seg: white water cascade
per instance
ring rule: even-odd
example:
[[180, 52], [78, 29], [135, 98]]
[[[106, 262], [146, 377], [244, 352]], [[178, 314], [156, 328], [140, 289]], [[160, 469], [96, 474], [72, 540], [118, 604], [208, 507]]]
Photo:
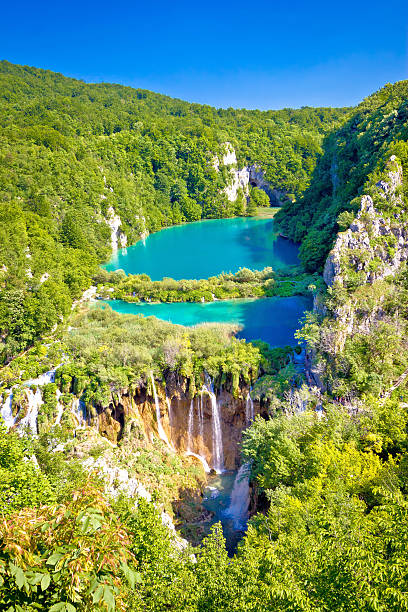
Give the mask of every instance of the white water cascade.
[[190, 453], [192, 451], [193, 439], [194, 413], [194, 404], [193, 399], [191, 399], [189, 411], [188, 421], [187, 442], [187, 453]]
[[199, 425], [200, 447], [200, 452], [201, 454], [204, 450], [204, 424], [203, 405], [203, 401], [202, 394], [200, 394], [199, 403], [198, 415], [199, 417]]
[[[38, 388], [55, 381], [55, 372], [62, 364], [55, 368], [42, 374], [37, 378], [24, 381], [23, 386], [28, 387], [37, 386], [35, 393], [30, 387], [26, 389], [28, 408], [26, 414], [17, 424], [17, 428], [29, 428], [30, 432], [35, 435], [38, 433], [37, 420], [39, 408], [42, 404], [42, 395], [40, 389]], [[16, 419], [12, 413], [12, 405], [13, 391], [9, 388], [8, 395], [1, 408], [1, 416], [8, 430], [15, 425]], [[58, 411], [60, 411], [60, 405], [58, 405]]]
[[9, 429], [13, 426], [15, 422], [15, 418], [13, 417], [12, 410], [12, 401], [13, 395], [11, 391], [4, 402], [1, 409], [1, 416], [7, 429]]
[[235, 479], [231, 495], [230, 505], [225, 512], [226, 517], [233, 519], [234, 528], [241, 530], [245, 529], [248, 516], [248, 512], [250, 501], [249, 476], [250, 470], [250, 464], [246, 463], [240, 467]]
[[72, 401], [71, 411], [76, 418], [78, 423], [78, 428], [83, 428], [86, 424], [86, 407], [83, 401], [75, 397]]
[[211, 468], [209, 467], [208, 463], [204, 457], [203, 456], [193, 452], [189, 451], [188, 451], [184, 454], [187, 456], [191, 456], [196, 458], [197, 459], [202, 463], [204, 471], [207, 473], [209, 473], [211, 472]]
[[[194, 419], [194, 400], [191, 400], [190, 404], [188, 420], [187, 441], [187, 447], [186, 456], [193, 456], [201, 462], [206, 473], [210, 473], [211, 470], [204, 456], [200, 454], [193, 452], [193, 441]], [[199, 425], [200, 435], [203, 436], [203, 429], [202, 406], [202, 400], [199, 405]]]
[[205, 382], [202, 391], [207, 393], [210, 397], [212, 410], [212, 419], [213, 465], [214, 470], [218, 473], [222, 473], [224, 470], [224, 462], [223, 445], [221, 423], [219, 410], [216, 397], [210, 377], [206, 373]]
[[246, 400], [246, 421], [247, 425], [248, 425], [253, 421], [255, 417], [254, 408], [254, 404], [250, 394], [250, 392], [248, 392]]
[[57, 414], [55, 422], [55, 425], [60, 425], [60, 424], [64, 409], [63, 405], [59, 400], [61, 396], [62, 395], [60, 390], [58, 388], [56, 393], [57, 397]]
[[38, 387], [35, 392], [31, 389], [26, 389], [27, 398], [28, 404], [28, 408], [26, 413], [24, 417], [19, 421], [18, 427], [23, 429], [28, 428], [31, 434], [36, 435], [38, 434], [37, 423], [38, 411], [43, 402], [42, 397], [41, 391]]
[[158, 432], [159, 437], [164, 441], [171, 450], [173, 450], [169, 442], [161, 422], [160, 406], [159, 401], [156, 390], [154, 378], [152, 371], [151, 374], [151, 378], [153, 394], [154, 399], [155, 403]]
[[166, 396], [166, 402], [168, 409], [169, 420], [170, 432], [170, 438], [171, 436], [172, 430], [174, 425], [173, 420], [173, 412], [172, 408], [171, 401], [167, 395]]

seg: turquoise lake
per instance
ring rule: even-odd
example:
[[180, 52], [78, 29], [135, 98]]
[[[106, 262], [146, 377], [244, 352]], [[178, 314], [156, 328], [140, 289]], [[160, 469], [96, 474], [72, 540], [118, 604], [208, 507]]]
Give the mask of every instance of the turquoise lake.
[[[167, 276], [177, 279], [206, 278], [224, 272], [236, 272], [241, 266], [259, 270], [269, 266], [278, 269], [298, 263], [296, 244], [277, 236], [272, 219], [236, 218], [204, 221], [164, 229], [148, 237], [145, 244], [140, 242], [130, 248], [119, 251], [107, 266], [108, 270], [124, 269], [126, 273], [146, 273], [155, 281]], [[205, 322], [224, 322], [238, 324], [243, 329], [236, 335], [249, 341], [261, 339], [274, 346], [281, 346], [295, 343], [294, 333], [299, 326], [299, 321], [305, 311], [311, 308], [311, 299], [299, 296], [284, 298], [247, 299], [218, 301], [207, 303], [130, 303], [118, 300], [109, 300], [101, 303], [107, 304], [119, 313], [152, 316], [177, 324], [191, 326]]]
[[164, 276], [176, 279], [196, 279], [207, 278], [225, 272], [236, 272], [241, 266], [259, 270], [269, 266], [279, 270], [288, 265], [298, 264], [298, 250], [295, 244], [279, 236], [274, 229], [274, 219], [240, 218], [207, 220], [168, 228], [152, 234], [146, 240], [144, 245], [141, 241], [129, 248], [120, 250], [105, 267], [109, 271], [122, 269], [129, 274], [147, 273], [152, 280], [161, 280]]
[[299, 326], [298, 323], [304, 312], [311, 308], [311, 299], [300, 296], [285, 298], [268, 298], [260, 299], [220, 301], [207, 303], [152, 303], [130, 303], [118, 300], [104, 301], [114, 310], [120, 313], [153, 316], [177, 324], [189, 326], [205, 322], [220, 322], [235, 323], [240, 325], [244, 328], [236, 335], [249, 341], [259, 339], [263, 340], [274, 346], [293, 345], [295, 342], [293, 334]]

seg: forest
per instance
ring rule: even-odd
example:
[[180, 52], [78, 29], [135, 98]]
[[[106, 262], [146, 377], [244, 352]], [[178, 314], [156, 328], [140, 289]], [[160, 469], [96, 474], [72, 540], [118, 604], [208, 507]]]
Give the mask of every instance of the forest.
[[213, 157], [222, 158], [225, 142], [231, 142], [236, 151], [239, 167], [247, 163], [262, 163], [268, 179], [276, 188], [297, 196], [305, 190], [320, 153], [322, 139], [345, 115], [346, 109], [309, 108], [265, 112], [215, 108], [188, 103], [150, 92], [111, 84], [90, 85], [48, 71], [13, 65], [2, 60], [0, 64], [0, 127], [2, 135], [0, 146], [0, 327], [4, 341], [0, 345], [1, 361], [6, 362], [51, 329], [68, 313], [72, 302], [88, 287], [99, 263], [107, 260], [111, 253], [111, 231], [107, 223], [113, 209], [122, 221], [121, 229], [131, 245], [145, 234], [169, 225], [206, 218], [219, 218], [245, 214], [242, 196], [230, 203], [223, 191], [229, 180], [227, 168], [221, 164], [217, 172]]
[[[4, 402], [8, 388], [12, 416], [17, 419], [27, 410], [28, 380], [35, 398], [41, 374], [54, 368], [54, 378], [42, 386], [37, 436], [16, 427], [0, 431], [0, 610], [15, 612], [177, 611], [202, 612], [383, 612], [408, 610], [408, 348], [407, 344], [408, 248], [408, 81], [387, 85], [352, 109], [312, 109], [269, 111], [226, 110], [191, 104], [147, 91], [106, 84], [90, 85], [51, 72], [0, 62], [0, 312], [1, 348], [0, 393]], [[191, 400], [198, 395], [209, 375], [216, 391], [227, 391], [237, 400], [247, 388], [262, 413], [242, 432], [241, 460], [249, 466], [251, 509], [248, 530], [231, 557], [220, 524], [189, 543], [179, 539], [187, 522], [202, 515], [201, 499], [206, 476], [199, 465], [176, 453], [158, 435], [145, 436], [137, 419], [124, 421], [117, 445], [93, 427], [80, 424], [78, 414], [65, 409], [75, 398], [90, 422], [107, 408], [120, 409], [123, 396], [141, 389], [153, 398], [153, 384], [183, 386]], [[239, 166], [261, 164], [271, 185], [289, 195], [276, 217], [281, 232], [299, 243], [302, 267], [285, 272], [247, 270], [196, 281], [152, 280], [147, 276], [107, 272], [100, 266], [111, 254], [110, 207], [120, 216], [129, 244], [164, 226], [193, 220], [249, 214], [241, 193], [234, 203], [224, 197], [230, 171], [221, 161], [228, 141], [235, 149]], [[109, 308], [77, 302], [93, 282], [102, 296], [139, 300], [177, 301], [269, 295], [282, 296], [313, 291], [314, 305], [295, 334], [300, 346], [277, 347], [236, 339], [234, 325], [177, 326], [151, 317], [120, 316]], [[303, 350], [307, 357], [304, 372], [296, 371], [294, 359]], [[176, 524], [176, 532], [162, 519], [165, 511]], [[138, 482], [137, 504], [128, 487]], [[120, 425], [108, 416], [104, 426]]]

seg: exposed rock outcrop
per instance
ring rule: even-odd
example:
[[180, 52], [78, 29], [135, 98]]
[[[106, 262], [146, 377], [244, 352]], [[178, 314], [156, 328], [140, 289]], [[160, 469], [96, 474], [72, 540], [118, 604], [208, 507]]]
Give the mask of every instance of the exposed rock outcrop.
[[123, 248], [127, 246], [127, 236], [122, 232], [120, 230], [122, 223], [119, 215], [117, 215], [113, 207], [111, 206], [108, 208], [106, 222], [110, 228], [111, 232], [111, 247], [113, 252], [117, 251], [118, 247]]
[[[160, 413], [160, 423], [172, 448], [180, 454], [190, 453], [193, 461], [199, 460], [194, 455], [200, 456], [212, 469], [215, 465], [214, 428], [214, 418], [211, 394], [204, 388], [192, 400], [190, 396], [187, 381], [176, 381], [170, 380], [164, 385], [156, 382], [156, 387]], [[132, 435], [139, 435], [150, 441], [159, 438], [158, 423], [153, 391], [143, 385], [134, 389], [124, 389], [121, 393], [112, 395], [109, 405], [104, 408], [96, 407], [93, 416], [88, 412], [86, 424], [96, 427], [101, 434], [113, 443]], [[249, 424], [247, 405], [248, 387], [242, 387], [240, 397], [236, 398], [228, 391], [221, 389], [216, 396], [222, 439], [223, 465], [224, 469], [234, 469], [240, 465], [239, 446], [242, 436], [242, 432]], [[254, 401], [252, 418], [261, 412], [260, 404]]]
[[384, 296], [378, 295], [374, 305], [370, 310], [361, 311], [355, 289], [362, 286], [377, 284], [389, 276], [395, 274], [403, 262], [408, 260], [408, 223], [403, 208], [403, 203], [399, 191], [402, 184], [402, 168], [395, 156], [391, 156], [387, 166], [385, 178], [375, 185], [376, 195], [381, 198], [376, 209], [371, 195], [362, 195], [360, 208], [354, 220], [347, 231], [339, 233], [333, 248], [326, 261], [323, 274], [326, 284], [333, 289], [338, 297], [343, 290], [343, 297], [332, 312], [337, 325], [335, 346], [336, 352], [341, 351], [348, 335], [358, 332], [367, 333], [374, 323], [383, 317], [382, 303]]
[[[266, 179], [264, 170], [257, 164], [245, 166], [241, 169], [238, 168], [236, 153], [231, 143], [227, 142], [224, 145], [224, 153], [221, 159], [221, 163], [225, 166], [229, 168], [229, 179], [228, 184], [225, 188], [224, 191], [229, 201], [234, 202], [238, 196], [239, 190], [242, 190], [245, 197], [249, 197], [249, 186], [251, 185], [259, 188], [265, 191], [269, 197], [273, 206], [281, 206], [283, 201], [286, 197], [286, 193], [282, 190], [274, 189]], [[212, 163], [213, 167], [218, 171], [220, 166], [219, 156], [215, 156]]]

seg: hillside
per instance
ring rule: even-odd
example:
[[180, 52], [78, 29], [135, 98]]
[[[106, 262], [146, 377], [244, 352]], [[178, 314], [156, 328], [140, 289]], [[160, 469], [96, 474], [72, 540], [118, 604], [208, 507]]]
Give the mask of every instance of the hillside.
[[[0, 63], [0, 327], [1, 331], [0, 430], [0, 609], [21, 612], [164, 612], [388, 612], [408, 610], [408, 207], [408, 81], [386, 86], [353, 109], [302, 109], [265, 112], [215, 109], [117, 85], [89, 85], [51, 72]], [[124, 276], [98, 267], [120, 243], [131, 243], [162, 227], [196, 219], [250, 214], [258, 189], [236, 190], [238, 170], [249, 166], [281, 194], [284, 205], [276, 216], [283, 234], [301, 242], [300, 255], [307, 272], [295, 267], [281, 274], [268, 268], [197, 280], [152, 280], [145, 274]], [[313, 294], [313, 305], [295, 335], [298, 345], [273, 348], [261, 340], [249, 342], [236, 337], [237, 325], [217, 323], [186, 327], [151, 317], [124, 315], [78, 300], [93, 280], [110, 295], [130, 300], [194, 301], [230, 297]], [[207, 501], [218, 503], [222, 520], [231, 520], [239, 545], [231, 548]], [[228, 506], [222, 498], [224, 469], [235, 471]]]
[[4, 61], [0, 63], [0, 255], [1, 293], [0, 299], [1, 361], [7, 360], [50, 329], [69, 311], [71, 304], [90, 284], [98, 263], [109, 258], [112, 246], [133, 243], [148, 233], [165, 226], [198, 219], [246, 214], [246, 203], [241, 191], [228, 197], [224, 190], [231, 180], [231, 170], [247, 163], [257, 163], [262, 166], [271, 185], [284, 192], [300, 194], [307, 186], [321, 149], [322, 138], [344, 115], [344, 109], [304, 109], [261, 112], [229, 109], [225, 110], [191, 104], [147, 91], [109, 84], [90, 85], [48, 71], [13, 65]]
[[311, 271], [322, 271], [325, 260], [332, 245], [337, 231], [345, 229], [358, 209], [359, 203], [358, 196], [367, 192], [371, 185], [377, 182], [390, 156], [396, 153], [406, 171], [408, 162], [407, 140], [408, 136], [408, 81], [402, 81], [393, 85], [389, 84], [367, 98], [356, 107], [341, 127], [326, 137], [322, 145], [324, 152], [314, 170], [309, 188], [304, 193], [294, 204], [286, 203], [276, 217], [283, 233], [294, 240], [302, 243], [300, 256], [307, 269]]

